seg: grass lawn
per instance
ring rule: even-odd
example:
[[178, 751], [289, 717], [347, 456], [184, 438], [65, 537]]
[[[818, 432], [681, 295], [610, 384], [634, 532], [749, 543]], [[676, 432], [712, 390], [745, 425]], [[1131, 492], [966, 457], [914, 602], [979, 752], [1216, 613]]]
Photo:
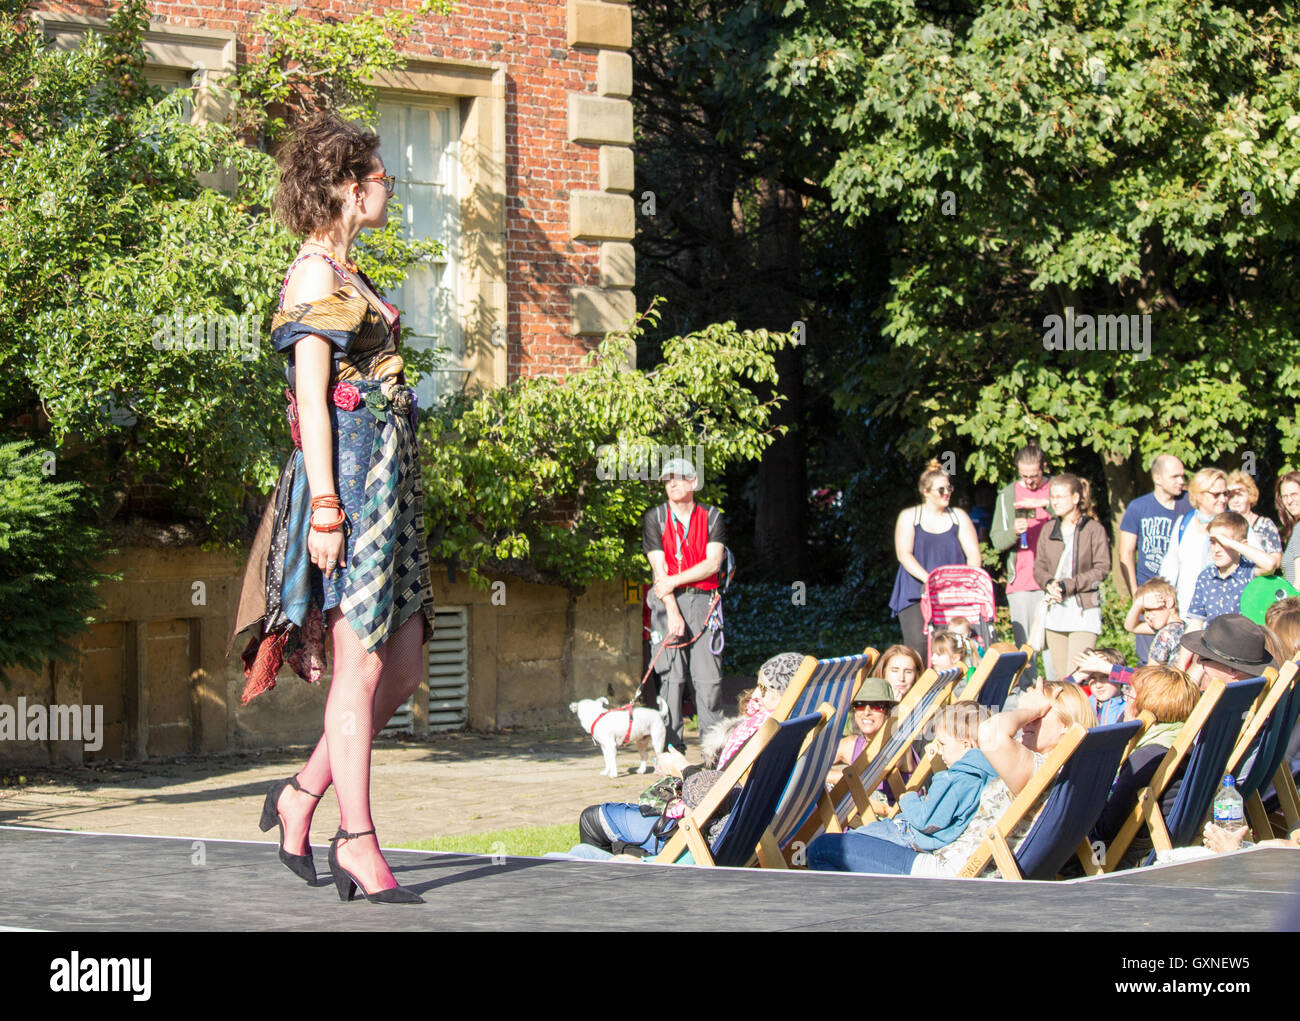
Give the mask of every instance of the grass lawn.
[[435, 837], [420, 841], [395, 845], [402, 848], [421, 850], [483, 854], [498, 854], [522, 856], [539, 856], [549, 851], [567, 851], [579, 842], [577, 823], [548, 826], [535, 826], [456, 836]]

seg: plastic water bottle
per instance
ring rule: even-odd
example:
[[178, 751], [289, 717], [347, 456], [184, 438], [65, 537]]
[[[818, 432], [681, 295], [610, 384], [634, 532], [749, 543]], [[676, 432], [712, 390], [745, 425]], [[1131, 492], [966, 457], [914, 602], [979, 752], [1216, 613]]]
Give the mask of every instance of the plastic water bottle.
[[1222, 782], [1221, 788], [1213, 802], [1213, 819], [1215, 824], [1230, 833], [1243, 829], [1245, 825], [1243, 799], [1236, 790], [1234, 778], [1230, 775], [1226, 775]]

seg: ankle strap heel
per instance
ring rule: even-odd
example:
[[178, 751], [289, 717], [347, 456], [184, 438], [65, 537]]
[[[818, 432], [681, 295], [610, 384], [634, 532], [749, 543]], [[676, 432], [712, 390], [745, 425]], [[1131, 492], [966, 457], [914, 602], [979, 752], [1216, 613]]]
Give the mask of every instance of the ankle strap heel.
[[324, 795], [324, 791], [320, 794], [315, 794], [300, 786], [296, 775], [288, 779], [289, 785], [299, 792], [305, 793], [319, 801]]
[[332, 843], [337, 841], [354, 839], [366, 835], [374, 835], [376, 831], [372, 829], [355, 833], [350, 833], [340, 828], [332, 839]]

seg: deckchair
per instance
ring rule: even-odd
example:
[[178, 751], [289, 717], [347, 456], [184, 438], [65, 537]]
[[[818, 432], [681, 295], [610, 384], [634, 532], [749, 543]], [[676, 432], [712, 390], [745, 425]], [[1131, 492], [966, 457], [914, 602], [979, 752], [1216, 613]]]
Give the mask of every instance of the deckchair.
[[1256, 840], [1270, 839], [1274, 834], [1260, 793], [1277, 773], [1285, 760], [1287, 745], [1300, 713], [1300, 687], [1297, 683], [1297, 671], [1300, 667], [1295, 661], [1288, 661], [1263, 692], [1253, 715], [1247, 722], [1227, 764], [1227, 772], [1236, 777], [1236, 789], [1244, 800], [1247, 818]]
[[885, 742], [883, 728], [857, 759], [845, 768], [842, 776], [828, 794], [823, 787], [816, 801], [817, 814], [808, 813], [793, 832], [790, 840], [781, 844], [792, 852], [804, 847], [821, 832], [841, 832], [861, 817], [864, 824], [878, 817], [870, 803], [870, 793], [889, 777], [896, 794], [905, 789], [898, 774], [899, 764], [917, 736], [923, 732], [961, 678], [962, 670], [956, 667], [940, 674], [931, 669], [924, 672], [899, 705], [899, 719], [889, 740]]
[[[1101, 813], [1116, 773], [1152, 717], [1142, 714], [1147, 718], [1089, 729], [1073, 724], [958, 873], [964, 877], [978, 877], [992, 859], [1003, 879], [1053, 879], [1073, 854], [1087, 867], [1093, 862], [1087, 835]], [[1011, 848], [1007, 838], [1046, 792], [1046, 797], [1029, 830], [1016, 849]]]
[[[797, 814], [800, 823], [816, 806], [816, 793], [823, 790], [824, 778], [834, 757], [836, 745], [847, 719], [852, 695], [878, 659], [876, 651], [869, 647], [862, 654], [819, 660], [809, 656], [804, 659], [770, 718], [778, 723], [815, 712], [822, 703], [830, 703], [835, 716], [830, 724], [818, 732], [806, 754], [797, 760], [789, 777], [790, 783], [777, 806], [773, 829], [778, 847], [787, 840], [798, 824], [792, 824], [788, 816]], [[675, 861], [685, 849], [685, 837], [680, 827], [660, 854], [664, 860]], [[762, 864], [779, 866], [780, 861], [772, 859], [765, 851], [761, 857]], [[739, 782], [739, 776], [731, 779], [727, 789]], [[729, 778], [725, 775], [717, 783], [723, 783]], [[733, 772], [729, 763], [727, 773]]]
[[[737, 754], [701, 802], [681, 819], [673, 837], [654, 861], [673, 864], [688, 849], [695, 864], [741, 867], [750, 865], [761, 845], [765, 856], [781, 856], [770, 829], [774, 811], [799, 757], [818, 732], [825, 730], [834, 717], [834, 707], [824, 702], [817, 711], [780, 723], [770, 716]], [[740, 781], [744, 782], [721, 831], [711, 843], [706, 835], [711, 820]]]
[[992, 647], [982, 658], [975, 671], [958, 697], [961, 700], [973, 700], [996, 713], [1001, 712], [1008, 696], [1033, 654], [1029, 646], [1024, 645], [1013, 651], [1003, 651]]
[[[791, 716], [806, 714], [823, 701], [835, 707], [835, 717], [831, 724], [815, 737], [807, 750], [797, 761], [775, 812], [772, 825], [776, 846], [784, 849], [792, 845], [798, 831], [811, 819], [819, 817], [824, 820], [833, 818], [832, 806], [826, 796], [825, 781], [849, 716], [852, 696], [865, 680], [876, 658], [874, 650], [868, 649], [863, 655], [820, 660], [815, 677], [809, 681], [801, 697], [793, 702], [789, 711]], [[786, 867], [786, 857], [772, 857], [765, 852], [759, 858], [763, 867]]]
[[[1194, 709], [1154, 773], [1149, 784], [1139, 792], [1134, 805], [1106, 852], [1104, 871], [1115, 871], [1140, 828], [1145, 825], [1155, 848], [1143, 864], [1153, 862], [1156, 851], [1190, 845], [1200, 838], [1200, 829], [1223, 778], [1228, 759], [1242, 729], [1243, 718], [1266, 685], [1264, 676], [1226, 684], [1216, 679], [1208, 683]], [[1159, 800], [1185, 763], [1182, 782], [1168, 817], [1163, 814]]]

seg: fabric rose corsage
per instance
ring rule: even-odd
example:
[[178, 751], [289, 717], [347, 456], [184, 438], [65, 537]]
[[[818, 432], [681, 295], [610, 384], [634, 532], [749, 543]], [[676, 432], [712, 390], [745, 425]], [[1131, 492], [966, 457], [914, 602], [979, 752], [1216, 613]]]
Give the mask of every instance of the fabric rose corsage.
[[334, 388], [332, 398], [335, 405], [345, 411], [354, 411], [360, 404], [362, 399], [360, 389], [354, 384], [346, 381], [338, 383]]

